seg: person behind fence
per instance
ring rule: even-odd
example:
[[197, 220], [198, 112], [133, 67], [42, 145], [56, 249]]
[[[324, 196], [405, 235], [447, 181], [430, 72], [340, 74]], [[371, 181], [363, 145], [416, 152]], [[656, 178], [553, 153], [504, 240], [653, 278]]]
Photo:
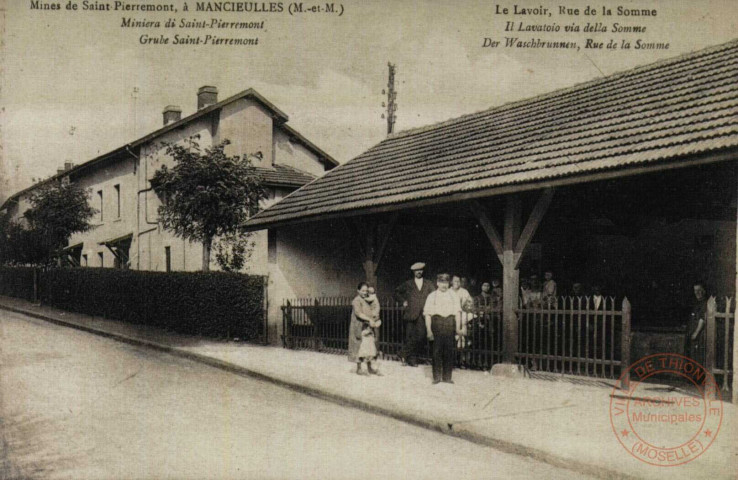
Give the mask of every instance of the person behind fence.
[[687, 351], [690, 358], [701, 365], [704, 365], [705, 359], [705, 329], [707, 317], [707, 296], [705, 286], [700, 282], [696, 282], [693, 287], [694, 295], [694, 302], [689, 319], [687, 327]]
[[[357, 287], [357, 295], [352, 302], [352, 313], [349, 327], [348, 350], [348, 360], [357, 364], [356, 373], [360, 375], [366, 375], [362, 370], [362, 364], [365, 360], [367, 364], [367, 370], [369, 374], [379, 374], [372, 366], [372, 362], [376, 357], [376, 347], [370, 325], [374, 320], [372, 306], [365, 300], [369, 295], [369, 285], [365, 282], [361, 282]], [[365, 335], [365, 327], [367, 327], [369, 334]], [[374, 345], [373, 352], [371, 346]], [[364, 345], [365, 338], [367, 343]]]
[[495, 305], [495, 298], [492, 291], [490, 282], [484, 281], [481, 286], [481, 290], [480, 294], [474, 297], [474, 310], [473, 319], [467, 330], [467, 346], [473, 344], [471, 343], [479, 340], [479, 338], [474, 338], [478, 330], [482, 330], [487, 326], [487, 322], [491, 320], [491, 313]]
[[553, 277], [553, 273], [551, 270], [547, 270], [544, 275], [545, 281], [542, 288], [542, 301], [547, 305], [552, 305], [556, 303], [557, 298], [557, 284]]
[[394, 296], [395, 300], [403, 306], [403, 318], [405, 326], [405, 341], [399, 355], [404, 365], [416, 367], [417, 357], [425, 343], [426, 335], [426, 329], [423, 317], [423, 309], [427, 296], [434, 291], [433, 283], [423, 278], [425, 264], [419, 261], [410, 267], [413, 273], [413, 278], [399, 285], [395, 291]]
[[469, 358], [468, 352], [464, 352], [469, 342], [469, 337], [468, 335], [470, 328], [469, 324], [472, 319], [471, 313], [474, 309], [474, 305], [473, 300], [469, 292], [462, 285], [462, 278], [457, 275], [453, 275], [451, 283], [451, 289], [459, 298], [462, 310], [460, 324], [460, 332], [455, 336], [456, 346], [460, 353], [460, 364], [462, 368], [466, 368]]
[[540, 306], [542, 299], [542, 285], [537, 275], [535, 274], [530, 276], [528, 286], [529, 284], [529, 296], [530, 304], [534, 306]]
[[501, 305], [503, 296], [503, 290], [499, 279], [492, 279], [491, 292], [493, 299], [493, 306], [496, 307]]
[[490, 312], [494, 306], [495, 298], [491, 290], [491, 284], [488, 282], [483, 282], [481, 288], [481, 293], [474, 298], [474, 306], [477, 314], [485, 314]]
[[529, 279], [522, 279], [520, 283], [520, 301], [524, 307], [528, 307], [532, 305], [532, 293]]
[[596, 311], [600, 311], [605, 309], [605, 298], [602, 293], [602, 287], [598, 284], [594, 284], [592, 287], [592, 309]]
[[432, 362], [433, 384], [437, 384], [442, 381], [446, 383], [454, 383], [452, 379], [452, 372], [455, 360], [456, 350], [455, 335], [461, 332], [461, 303], [458, 297], [449, 287], [450, 275], [441, 273], [437, 277], [437, 289], [427, 297], [423, 311], [427, 333], [428, 340], [433, 342]]

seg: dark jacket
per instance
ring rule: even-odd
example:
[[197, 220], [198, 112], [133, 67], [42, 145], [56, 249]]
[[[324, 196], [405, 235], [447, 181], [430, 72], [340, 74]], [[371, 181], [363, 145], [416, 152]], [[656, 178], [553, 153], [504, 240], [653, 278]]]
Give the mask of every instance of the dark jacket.
[[395, 300], [400, 303], [407, 301], [408, 305], [404, 312], [403, 316], [404, 320], [409, 321], [415, 320], [422, 317], [426, 297], [436, 289], [430, 281], [423, 279], [422, 287], [419, 291], [413, 278], [399, 285], [396, 289], [394, 295]]

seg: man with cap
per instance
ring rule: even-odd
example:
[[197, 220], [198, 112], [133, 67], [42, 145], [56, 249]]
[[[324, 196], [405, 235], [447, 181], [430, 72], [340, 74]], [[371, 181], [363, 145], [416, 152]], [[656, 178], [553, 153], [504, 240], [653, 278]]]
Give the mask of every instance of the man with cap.
[[426, 331], [423, 315], [423, 310], [427, 296], [435, 290], [431, 282], [423, 278], [425, 263], [417, 262], [410, 267], [413, 272], [413, 278], [398, 286], [394, 294], [395, 300], [403, 305], [404, 310], [403, 317], [405, 324], [405, 342], [401, 351], [400, 356], [404, 364], [415, 366], [418, 353], [425, 343]]
[[449, 288], [450, 276], [446, 274], [438, 274], [437, 279], [437, 289], [427, 297], [424, 307], [425, 324], [426, 324], [428, 340], [433, 342], [433, 355], [432, 359], [433, 385], [441, 381], [452, 384], [452, 370], [455, 362], [456, 350], [455, 334], [461, 334], [461, 316], [462, 304], [457, 294]]

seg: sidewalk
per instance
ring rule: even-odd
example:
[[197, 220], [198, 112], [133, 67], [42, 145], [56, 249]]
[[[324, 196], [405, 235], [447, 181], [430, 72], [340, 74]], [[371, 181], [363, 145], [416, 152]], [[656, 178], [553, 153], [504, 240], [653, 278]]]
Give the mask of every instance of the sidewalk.
[[609, 410], [613, 381], [541, 375], [535, 379], [511, 379], [491, 376], [483, 372], [454, 370], [454, 384], [431, 385], [429, 366], [415, 368], [403, 367], [397, 362], [379, 362], [383, 377], [360, 377], [353, 373], [354, 366], [342, 356], [231, 342], [208, 340], [174, 334], [151, 328], [133, 325], [37, 306], [19, 299], [0, 297], [0, 307], [138, 345], [143, 345], [186, 357], [240, 374], [259, 378], [335, 402], [360, 408], [480, 443], [508, 452], [525, 455], [558, 466], [602, 478], [671, 478], [708, 479], [735, 478], [738, 467], [738, 408], [729, 403], [724, 404], [723, 422], [717, 440], [701, 457], [685, 465], [667, 468], [648, 465], [634, 458], [619, 444], [611, 428]]

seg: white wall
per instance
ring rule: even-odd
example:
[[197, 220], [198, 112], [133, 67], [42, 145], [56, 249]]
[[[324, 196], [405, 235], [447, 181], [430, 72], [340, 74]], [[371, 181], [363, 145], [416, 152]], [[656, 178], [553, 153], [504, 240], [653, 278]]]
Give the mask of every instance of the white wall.
[[364, 280], [364, 274], [359, 255], [353, 241], [344, 230], [341, 222], [321, 222], [278, 229], [276, 236], [276, 263], [269, 263], [269, 339], [276, 343], [282, 333], [282, 316], [280, 307], [285, 299], [300, 297], [354, 295], [357, 283]]
[[[136, 223], [136, 208], [135, 195], [137, 186], [136, 179], [136, 159], [130, 155], [124, 155], [118, 160], [107, 163], [101, 167], [92, 166], [73, 181], [78, 185], [89, 192], [89, 204], [99, 212], [89, 222], [94, 226], [90, 231], [73, 235], [68, 244], [73, 245], [83, 243], [82, 254], [87, 256], [87, 266], [96, 267], [104, 266], [111, 268], [114, 264], [114, 257], [111, 251], [100, 242], [135, 233]], [[103, 256], [103, 265], [100, 264], [99, 256], [101, 252]], [[116, 185], [120, 190], [120, 198], [115, 190]], [[98, 192], [102, 192], [102, 204]]]
[[185, 271], [196, 271], [202, 269], [202, 244], [188, 242], [161, 228], [157, 221], [157, 210], [161, 203], [155, 192], [151, 189], [150, 180], [161, 166], [165, 165], [171, 168], [174, 162], [166, 152], [166, 144], [185, 144], [191, 138], [199, 136], [196, 140], [202, 150], [213, 145], [211, 117], [207, 116], [187, 125], [185, 128], [170, 131], [140, 149], [140, 171], [138, 176], [139, 202], [138, 223], [138, 240], [131, 248], [131, 268], [143, 270], [166, 271], [165, 252], [166, 247], [170, 248], [172, 270]]
[[272, 140], [273, 120], [265, 109], [252, 100], [242, 99], [224, 106], [221, 112], [218, 136], [220, 140], [228, 139], [231, 143], [226, 150], [227, 155], [251, 155], [261, 151], [262, 160], [260, 162], [251, 156], [252, 164], [257, 167], [267, 167], [271, 166], [273, 144]]
[[305, 146], [298, 141], [291, 141], [285, 131], [275, 127], [274, 138], [274, 160], [276, 164], [288, 166], [311, 173], [316, 176], [322, 176], [325, 172], [325, 165], [321, 163], [316, 155], [308, 150]]

